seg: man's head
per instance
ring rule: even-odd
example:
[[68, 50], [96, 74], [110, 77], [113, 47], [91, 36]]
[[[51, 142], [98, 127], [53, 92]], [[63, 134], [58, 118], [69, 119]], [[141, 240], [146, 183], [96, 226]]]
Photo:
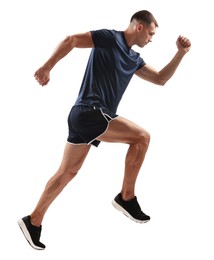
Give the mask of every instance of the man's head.
[[136, 20], [138, 22], [146, 23], [147, 25], [151, 25], [153, 22], [155, 26], [158, 27], [158, 24], [156, 20], [152, 14], [149, 11], [145, 10], [141, 10], [143, 11], [139, 11], [134, 14], [133, 15], [131, 18], [130, 22], [133, 22], [131, 21]]
[[152, 38], [156, 31], [156, 27], [158, 27], [158, 23], [154, 17], [150, 12], [146, 10], [142, 10], [137, 12], [131, 17], [130, 24], [127, 30], [125, 31], [125, 35], [129, 46], [136, 45], [140, 47], [143, 47], [150, 42], [151, 42]]

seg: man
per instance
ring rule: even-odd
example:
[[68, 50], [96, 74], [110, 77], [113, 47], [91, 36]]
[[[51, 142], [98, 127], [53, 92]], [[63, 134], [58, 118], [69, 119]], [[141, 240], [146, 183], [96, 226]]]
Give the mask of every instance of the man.
[[108, 142], [114, 142], [128, 144], [129, 148], [126, 156], [124, 177], [120, 193], [113, 199], [113, 206], [131, 219], [137, 222], [142, 223], [149, 221], [151, 218], [142, 211], [135, 195], [135, 183], [149, 145], [150, 137], [148, 132], [134, 123], [116, 114], [117, 108], [125, 90], [134, 74], [143, 79], [152, 83], [163, 86], [173, 75], [185, 54], [189, 51], [191, 44], [189, 40], [183, 36], [179, 36], [176, 42], [177, 47], [177, 51], [172, 59], [162, 70], [158, 71], [145, 63], [138, 53], [132, 50], [132, 46], [136, 45], [142, 48], [153, 40], [152, 38], [155, 34], [158, 23], [152, 14], [146, 10], [142, 10], [133, 15], [126, 30], [120, 31], [103, 29], [70, 36], [61, 42], [53, 54], [42, 67], [35, 72], [35, 78], [40, 85], [44, 86], [49, 83], [51, 69], [74, 48], [92, 48], [77, 100], [72, 108], [68, 118], [69, 133], [62, 161], [58, 170], [48, 182], [41, 197], [32, 213], [18, 221], [20, 227], [25, 237], [32, 247], [36, 249], [44, 249], [45, 245], [40, 242], [40, 238], [42, 225], [42, 221], [47, 210], [50, 205], [63, 189], [75, 176], [80, 169], [90, 149], [91, 145], [98, 146], [101, 141]]

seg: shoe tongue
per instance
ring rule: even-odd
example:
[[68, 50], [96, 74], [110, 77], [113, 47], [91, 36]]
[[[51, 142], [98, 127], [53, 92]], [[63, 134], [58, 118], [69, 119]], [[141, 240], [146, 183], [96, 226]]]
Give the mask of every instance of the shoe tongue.
[[127, 201], [131, 201], [132, 202], [137, 200], [137, 199], [136, 195], [135, 197]]
[[132, 204], [134, 203], [135, 204], [137, 200], [135, 196], [134, 198], [124, 201], [125, 203]]

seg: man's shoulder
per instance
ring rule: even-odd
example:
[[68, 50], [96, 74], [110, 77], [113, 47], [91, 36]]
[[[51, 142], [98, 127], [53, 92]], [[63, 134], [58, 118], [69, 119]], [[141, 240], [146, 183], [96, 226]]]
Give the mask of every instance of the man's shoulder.
[[110, 37], [111, 36], [115, 37], [116, 35], [121, 33], [121, 32], [114, 29], [108, 29], [105, 28], [101, 29], [91, 30], [92, 35], [101, 35]]
[[120, 38], [119, 35], [120, 32], [116, 30], [112, 29], [98, 29], [100, 30], [95, 30], [91, 31], [92, 38], [95, 45], [95, 46], [99, 47], [106, 46], [112, 46], [116, 41], [117, 43], [117, 39]]

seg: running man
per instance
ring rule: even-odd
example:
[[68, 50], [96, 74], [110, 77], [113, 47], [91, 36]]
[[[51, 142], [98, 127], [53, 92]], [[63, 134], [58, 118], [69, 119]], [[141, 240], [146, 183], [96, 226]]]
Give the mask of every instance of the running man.
[[50, 78], [50, 72], [55, 65], [75, 48], [91, 48], [91, 52], [76, 102], [72, 107], [68, 117], [68, 123], [69, 131], [62, 161], [57, 171], [49, 180], [36, 206], [32, 212], [18, 221], [18, 223], [25, 237], [31, 246], [36, 249], [41, 250], [45, 248], [44, 244], [40, 242], [42, 223], [44, 217], [47, 210], [51, 204], [64, 188], [76, 175], [80, 169], [92, 145], [97, 147], [100, 142], [120, 143], [129, 145], [125, 161], [125, 170], [121, 190], [112, 202], [115, 207], [131, 219], [139, 223], [145, 223], [151, 218], [142, 211], [135, 194], [135, 188], [136, 180], [145, 157], [150, 141], [150, 135], [146, 130], [132, 122], [121, 116], [117, 115], [117, 109], [123, 95], [134, 74], [142, 79], [158, 85], [162, 86], [172, 77], [186, 53], [190, 50], [191, 45], [190, 40], [183, 36], [179, 36], [176, 42], [177, 50], [170, 62], [159, 71], [148, 65], [138, 53], [131, 48], [135, 45], [142, 48], [152, 41], [153, 36], [155, 35], [158, 24], [153, 15], [148, 10], [142, 10], [133, 14], [130, 20], [128, 27], [123, 31], [103, 29], [99, 30], [94, 30], [84, 33], [76, 34], [66, 37], [58, 46], [55, 51], [47, 61], [35, 73], [35, 78], [41, 86], [47, 85]]

